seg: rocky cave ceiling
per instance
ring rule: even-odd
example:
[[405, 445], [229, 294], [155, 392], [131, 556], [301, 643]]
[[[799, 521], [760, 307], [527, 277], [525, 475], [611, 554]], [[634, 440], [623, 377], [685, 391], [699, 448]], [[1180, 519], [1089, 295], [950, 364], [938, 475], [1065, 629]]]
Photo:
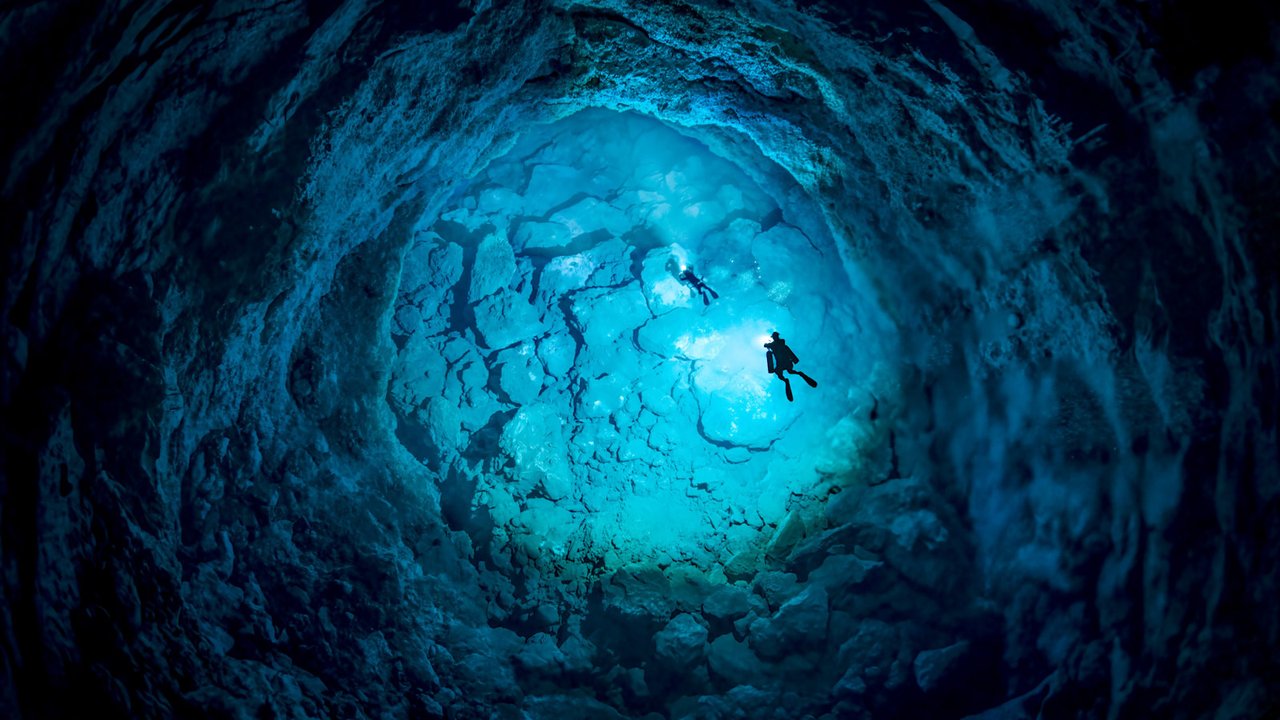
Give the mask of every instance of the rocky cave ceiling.
[[[1276, 400], [1278, 22], [1263, 2], [1214, 9], [1195, 2], [868, 3], [856, 8], [809, 0], [455, 2], [287, 1], [32, 3], [0, 9], [4, 157], [3, 443], [0, 709], [7, 717], [76, 717], [88, 701], [107, 717], [796, 718], [1270, 717], [1278, 711]], [[771, 332], [784, 335], [806, 376], [769, 374]]]

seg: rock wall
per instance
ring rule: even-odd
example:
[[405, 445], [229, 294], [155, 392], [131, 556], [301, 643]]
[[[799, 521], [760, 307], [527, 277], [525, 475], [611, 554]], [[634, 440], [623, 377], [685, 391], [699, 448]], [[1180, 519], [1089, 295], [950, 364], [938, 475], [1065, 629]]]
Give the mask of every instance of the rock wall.
[[[3, 443], [0, 709], [15, 717], [71, 717], [87, 703], [111, 717], [849, 717], [960, 716], [1263, 717], [1276, 712], [1276, 446], [1275, 103], [1275, 13], [1259, 3], [1208, 13], [1191, 3], [874, 4], [851, 10], [819, 2], [467, 2], [444, 7], [361, 0], [253, 2], [39, 3], [0, 11], [2, 96], [18, 100], [0, 135], [4, 156]], [[484, 306], [519, 293], [529, 246], [557, 243], [555, 232], [484, 231], [484, 186], [516, 149], [584, 110], [643, 116], [742, 175], [774, 208], [737, 219], [789, 232], [745, 242], [757, 268], [814, 242], [832, 276], [811, 293], [840, 312], [821, 333], [841, 352], [807, 357], [831, 417], [823, 472], [705, 514], [716, 539], [693, 552], [580, 553], [573, 568], [547, 552], [571, 518], [605, 516], [577, 487], [637, 480], [616, 447], [562, 487], [540, 453], [570, 441], [565, 434], [533, 441], [518, 428], [555, 428], [535, 389], [506, 373], [523, 338], [511, 316]], [[674, 389], [643, 402], [666, 432], [706, 435], [727, 467], [717, 479], [689, 463], [691, 498], [743, 477], [722, 416], [682, 407]], [[662, 227], [601, 190], [587, 204], [538, 207], [541, 222], [595, 226], [618, 245], [596, 260], [649, 251], [633, 232]], [[631, 287], [651, 310], [663, 268], [618, 264], [575, 316], [581, 320]], [[473, 329], [460, 387], [493, 387], [492, 397], [457, 395], [427, 337]], [[673, 285], [668, 299], [702, 313], [687, 286]], [[734, 245], [697, 234], [708, 258]], [[571, 292], [544, 287], [547, 313]], [[758, 454], [785, 429], [741, 446]], [[667, 198], [680, 212], [708, 197]]]

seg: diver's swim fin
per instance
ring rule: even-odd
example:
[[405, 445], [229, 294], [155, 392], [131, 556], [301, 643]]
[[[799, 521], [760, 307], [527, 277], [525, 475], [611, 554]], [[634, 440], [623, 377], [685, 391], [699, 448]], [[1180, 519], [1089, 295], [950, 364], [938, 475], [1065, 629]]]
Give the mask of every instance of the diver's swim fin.
[[790, 381], [784, 378], [785, 385], [786, 389], [786, 395], [788, 400], [794, 402], [794, 398]]
[[718, 299], [719, 297], [718, 293], [717, 293], [712, 289], [708, 287], [707, 288], [713, 298]]
[[811, 378], [802, 372], [794, 371], [796, 374], [800, 375], [811, 388], [816, 388], [818, 384], [817, 381]]

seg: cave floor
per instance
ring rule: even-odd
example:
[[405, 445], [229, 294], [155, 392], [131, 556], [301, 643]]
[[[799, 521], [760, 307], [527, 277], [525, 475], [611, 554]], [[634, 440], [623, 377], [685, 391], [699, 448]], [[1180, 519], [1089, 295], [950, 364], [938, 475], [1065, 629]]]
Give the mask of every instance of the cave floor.
[[[456, 193], [451, 208], [420, 223], [406, 257], [392, 332], [398, 352], [389, 392], [402, 443], [445, 478], [445, 503], [455, 523], [497, 554], [519, 553], [557, 566], [557, 575], [588, 575], [633, 564], [685, 563], [715, 575], [752, 568], [773, 534], [812, 515], [851, 463], [849, 448], [869, 430], [852, 420], [851, 411], [870, 396], [865, 371], [875, 360], [836, 327], [856, 326], [852, 296], [830, 238], [812, 238], [788, 222], [774, 197], [708, 147], [649, 118], [598, 109], [532, 131]], [[820, 385], [814, 390], [793, 376], [794, 402], [786, 401], [784, 383], [767, 372], [764, 344], [775, 329], [783, 334]], [[702, 292], [679, 276], [688, 267], [707, 284]]]

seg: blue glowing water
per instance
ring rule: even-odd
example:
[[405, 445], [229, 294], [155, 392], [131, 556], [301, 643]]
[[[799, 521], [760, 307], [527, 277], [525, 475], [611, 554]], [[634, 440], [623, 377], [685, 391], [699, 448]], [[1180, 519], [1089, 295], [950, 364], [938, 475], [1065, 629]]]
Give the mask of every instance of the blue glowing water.
[[[424, 425], [442, 465], [476, 479], [472, 510], [501, 545], [612, 567], [627, 563], [683, 561], [706, 567], [757, 544], [761, 528], [818, 511], [831, 485], [857, 468], [859, 443], [869, 441], [870, 429], [853, 417], [870, 402], [883, 341], [850, 334], [872, 310], [861, 305], [829, 235], [812, 237], [789, 221], [775, 196], [786, 188], [763, 188], [706, 146], [650, 118], [595, 109], [531, 131], [456, 193], [452, 209], [423, 221], [406, 262], [396, 323], [401, 362], [391, 393], [404, 422]], [[787, 400], [783, 381], [767, 372], [765, 344], [774, 330], [783, 334], [802, 359], [800, 367], [820, 382], [816, 390], [794, 378], [794, 403]], [[463, 263], [463, 273], [441, 271], [447, 257]], [[701, 290], [681, 275], [691, 270], [707, 286]]]

